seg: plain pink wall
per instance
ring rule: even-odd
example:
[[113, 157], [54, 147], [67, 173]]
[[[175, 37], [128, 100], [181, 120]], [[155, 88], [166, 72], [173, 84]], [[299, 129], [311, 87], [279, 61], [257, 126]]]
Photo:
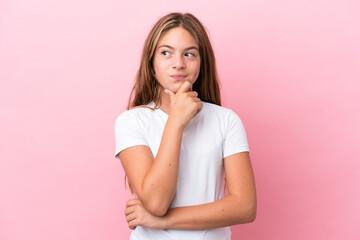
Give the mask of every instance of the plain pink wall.
[[139, 62], [143, 42], [151, 27], [159, 17], [171, 11], [192, 12], [202, 21], [209, 31], [215, 52], [221, 81], [223, 105], [234, 110], [242, 119], [247, 131], [258, 194], [258, 215], [254, 223], [232, 227], [233, 239], [271, 239], [277, 240], [300, 239], [360, 239], [360, 188], [359, 165], [360, 119], [359, 107], [360, 71], [360, 5], [358, 1], [279, 0], [271, 1], [202, 1], [184, 0], [180, 2], [159, 1], [89, 1], [1, 0], [0, 5], [0, 240], [47, 239], [128, 239], [130, 233], [123, 215], [124, 205], [130, 195], [124, 188], [124, 175], [119, 161], [113, 158], [114, 148], [114, 121], [125, 108]]

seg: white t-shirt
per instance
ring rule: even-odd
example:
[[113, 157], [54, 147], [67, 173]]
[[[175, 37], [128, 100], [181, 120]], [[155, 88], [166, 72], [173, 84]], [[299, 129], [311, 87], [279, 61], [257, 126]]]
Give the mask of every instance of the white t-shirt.
[[[223, 198], [223, 190], [224, 168], [223, 159], [230, 155], [241, 152], [249, 151], [246, 133], [242, 122], [238, 115], [231, 110], [214, 104], [202, 101], [203, 105], [202, 109], [186, 126], [183, 132], [179, 163], [179, 172], [176, 193], [171, 204], [170, 208], [203, 204], [216, 201]], [[164, 128], [169, 116], [158, 107], [154, 111], [145, 107], [139, 107], [124, 111], [116, 120], [115, 125], [115, 133], [116, 147], [115, 156], [124, 149], [137, 145], [145, 145], [150, 148], [155, 159], [159, 148]], [[162, 230], [158, 230], [140, 227], [139, 226], [133, 231], [130, 239], [141, 240], [231, 240], [231, 233], [229, 227], [202, 230], [176, 230], [172, 229]], [[146, 106], [154, 108], [155, 104], [152, 102]]]

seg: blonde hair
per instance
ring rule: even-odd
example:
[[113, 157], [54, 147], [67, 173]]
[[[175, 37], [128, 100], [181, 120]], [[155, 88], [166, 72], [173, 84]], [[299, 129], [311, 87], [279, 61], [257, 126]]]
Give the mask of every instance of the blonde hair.
[[[152, 110], [161, 105], [160, 89], [159, 84], [156, 78], [153, 66], [153, 58], [159, 39], [168, 31], [176, 27], [182, 27], [186, 30], [193, 36], [199, 47], [200, 61], [200, 72], [198, 77], [193, 86], [192, 90], [198, 92], [198, 97], [203, 101], [215, 104], [221, 106], [221, 99], [218, 78], [214, 53], [208, 36], [204, 27], [196, 17], [189, 13], [181, 14], [183, 13], [174, 12], [166, 15], [159, 19], [153, 27], [146, 39], [143, 49], [139, 68], [136, 76], [135, 83], [132, 89], [126, 109], [127, 110], [138, 107], [148, 107], [146, 105], [153, 101], [155, 106]], [[130, 183], [129, 184], [130, 192], [134, 193], [133, 189]], [[125, 177], [125, 186], [126, 184], [126, 175]]]

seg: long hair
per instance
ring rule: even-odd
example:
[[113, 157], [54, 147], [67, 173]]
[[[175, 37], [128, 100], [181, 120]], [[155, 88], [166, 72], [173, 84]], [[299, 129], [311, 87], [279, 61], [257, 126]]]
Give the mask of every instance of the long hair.
[[189, 13], [171, 13], [159, 19], [150, 32], [144, 44], [140, 65], [138, 70], [133, 88], [130, 95], [127, 107], [128, 110], [137, 106], [145, 105], [153, 101], [156, 106], [161, 105], [160, 90], [159, 84], [156, 78], [153, 65], [153, 58], [159, 39], [169, 30], [176, 27], [182, 27], [188, 31], [193, 36], [199, 47], [200, 61], [200, 72], [198, 77], [193, 86], [192, 90], [198, 92], [198, 97], [203, 101], [212, 103], [221, 106], [221, 100], [214, 53], [209, 38], [205, 29], [201, 23], [196, 17]]
[[[177, 27], [182, 27], [186, 30], [193, 36], [199, 47], [200, 61], [200, 72], [198, 77], [192, 87], [192, 90], [198, 92], [198, 97], [203, 101], [215, 104], [221, 106], [221, 99], [218, 78], [214, 53], [208, 36], [204, 27], [196, 17], [189, 13], [182, 14], [176, 12], [164, 16], [158, 20], [150, 32], [145, 41], [142, 53], [140, 65], [136, 75], [135, 83], [132, 89], [126, 109], [128, 110], [137, 107], [148, 107], [146, 105], [153, 101], [155, 104], [155, 108], [161, 105], [160, 88], [159, 84], [156, 78], [153, 63], [154, 52], [161, 37], [168, 31]], [[128, 184], [131, 191], [134, 195], [134, 191], [129, 181]], [[125, 187], [126, 185], [126, 175], [125, 177]]]

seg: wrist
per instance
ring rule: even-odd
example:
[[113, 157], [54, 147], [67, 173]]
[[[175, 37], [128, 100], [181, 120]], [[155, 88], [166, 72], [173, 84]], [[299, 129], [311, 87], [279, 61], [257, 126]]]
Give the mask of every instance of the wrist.
[[184, 124], [180, 123], [177, 119], [178, 118], [171, 116], [173, 115], [169, 115], [167, 123], [172, 126], [170, 127], [173, 129], [175, 129], [179, 131], [183, 131], [185, 127]]
[[161, 225], [160, 223], [162, 230], [170, 229], [170, 218], [168, 213], [162, 217], [161, 218]]

